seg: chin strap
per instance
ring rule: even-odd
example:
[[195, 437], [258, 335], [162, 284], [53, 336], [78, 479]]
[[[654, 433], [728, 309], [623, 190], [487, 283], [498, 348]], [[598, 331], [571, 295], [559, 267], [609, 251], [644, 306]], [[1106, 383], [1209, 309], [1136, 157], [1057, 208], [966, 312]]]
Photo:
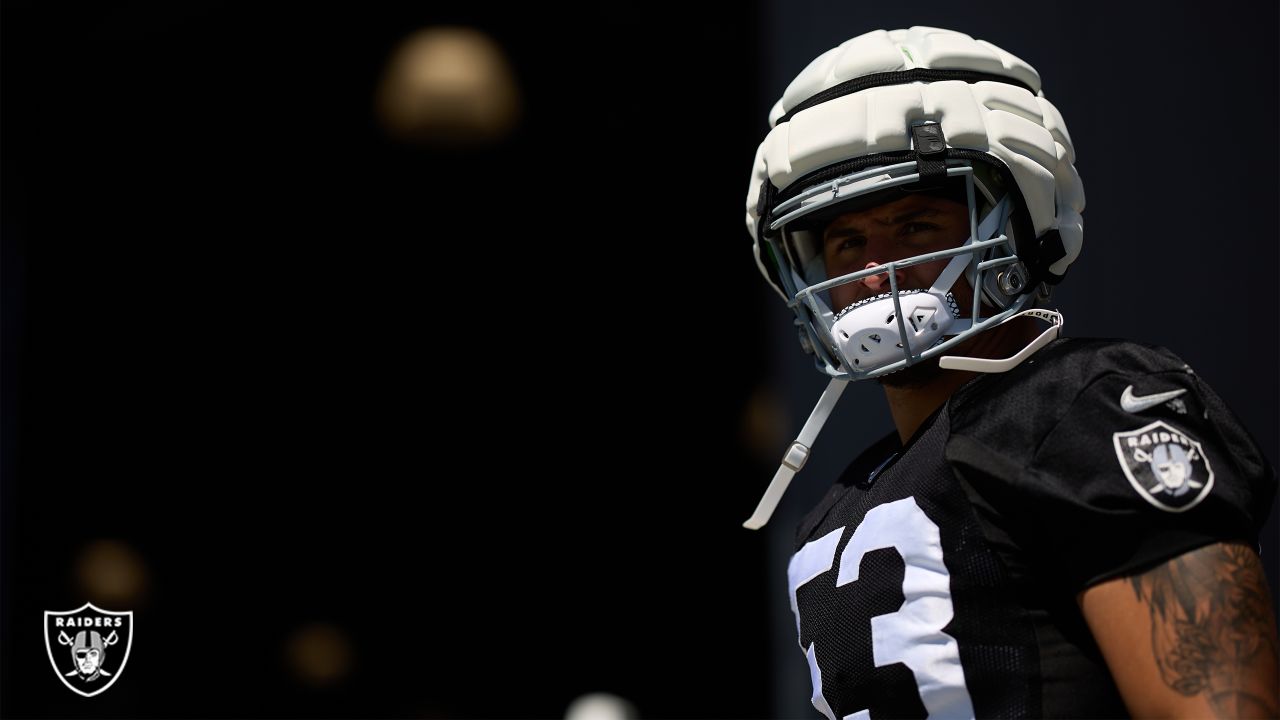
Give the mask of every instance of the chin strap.
[[[746, 528], [756, 530], [764, 526], [769, 520], [794, 476], [803, 468], [810, 454], [810, 449], [831, 413], [849, 381], [837, 378], [831, 380], [803, 427], [799, 436], [792, 444], [785, 455], [780, 466], [751, 517], [742, 525]], [[1054, 310], [1030, 309], [1011, 315], [1005, 322], [1021, 316], [1030, 316], [1050, 323], [1050, 327], [1016, 354], [1003, 360], [952, 356], [944, 356], [939, 359], [939, 366], [943, 369], [965, 370], [986, 373], [1005, 372], [1015, 367], [1050, 342], [1058, 337], [1064, 322], [1062, 314]]]
[[828, 418], [849, 381], [836, 378], [830, 382], [802, 428], [800, 435], [790, 447], [785, 455], [779, 468], [751, 517], [742, 525], [746, 528], [755, 530], [764, 526], [770, 518], [792, 479], [802, 468], [808, 459], [811, 446]]
[[948, 370], [957, 370], [987, 373], [1005, 372], [1012, 369], [1059, 336], [1064, 323], [1063, 315], [1057, 311], [1041, 309], [1031, 309], [1014, 314], [1000, 324], [1022, 316], [1030, 316], [1047, 322], [1051, 325], [1031, 342], [1014, 355], [1003, 359], [991, 359], [956, 356], [943, 356], [939, 358], [939, 367]]

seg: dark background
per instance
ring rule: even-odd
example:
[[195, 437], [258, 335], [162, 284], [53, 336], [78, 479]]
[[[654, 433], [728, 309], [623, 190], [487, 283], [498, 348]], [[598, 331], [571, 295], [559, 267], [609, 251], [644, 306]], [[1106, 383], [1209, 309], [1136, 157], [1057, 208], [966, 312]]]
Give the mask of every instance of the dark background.
[[[603, 6], [565, 21], [516, 7], [231, 4], [16, 5], [3, 8], [4, 198], [7, 401], [16, 401], [16, 424], [6, 428], [3, 711], [5, 715], [559, 717], [577, 695], [603, 689], [630, 699], [647, 716], [764, 715], [770, 705], [763, 537], [740, 529], [760, 474], [741, 446], [738, 416], [768, 363], [755, 268], [738, 217], [755, 142], [753, 18], [727, 19], [662, 5]], [[389, 140], [374, 117], [374, 89], [394, 46], [412, 31], [445, 23], [481, 28], [505, 50], [523, 97], [523, 124], [496, 147], [449, 151]], [[145, 562], [150, 590], [132, 608], [138, 629], [126, 674], [105, 694], [84, 700], [59, 685], [42, 650], [41, 612], [77, 608], [86, 600], [72, 574], [85, 543], [103, 537], [125, 541]], [[349, 675], [315, 690], [295, 680], [284, 650], [295, 631], [318, 621], [342, 630], [354, 657]], [[688, 210], [674, 184], [688, 169], [702, 173]]]
[[[890, 425], [876, 386], [852, 386], [768, 532], [741, 530], [788, 436], [797, 431], [824, 383], [799, 352], [785, 310], [758, 277], [740, 219], [751, 159], [773, 100], [813, 56], [866, 29], [934, 23], [988, 40], [1032, 63], [1070, 126], [1088, 198], [1085, 251], [1058, 295], [1069, 335], [1120, 336], [1170, 346], [1213, 385], [1277, 460], [1276, 8], [1239, 2], [1196, 7], [1061, 3], [897, 6], [776, 1], [727, 13], [677, 3], [609, 4], [587, 9], [484, 5], [127, 4], [4, 3], [0, 26], [4, 418], [0, 512], [0, 714], [7, 716], [299, 716], [558, 717], [576, 696], [601, 689], [630, 699], [645, 717], [814, 716], [782, 573], [795, 520], [853, 454]], [[376, 121], [372, 94], [393, 47], [413, 31], [438, 24], [480, 28], [506, 52], [522, 96], [522, 124], [502, 143], [463, 151], [413, 146], [389, 138]], [[128, 608], [135, 610], [138, 643], [119, 684], [87, 701], [60, 687], [44, 654], [40, 615], [91, 601], [77, 575], [86, 546], [105, 538], [133, 549], [145, 579]], [[346, 638], [350, 670], [320, 686], [299, 680], [288, 656], [291, 637], [319, 623]], [[744, 432], [754, 407], [777, 407], [782, 433]], [[1263, 545], [1275, 588], [1275, 513]]]

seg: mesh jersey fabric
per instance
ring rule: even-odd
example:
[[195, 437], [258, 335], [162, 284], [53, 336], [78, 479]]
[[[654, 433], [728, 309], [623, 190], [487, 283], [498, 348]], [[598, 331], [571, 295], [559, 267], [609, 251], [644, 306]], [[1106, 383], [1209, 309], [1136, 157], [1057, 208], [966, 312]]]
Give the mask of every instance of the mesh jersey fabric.
[[[792, 589], [801, 648], [810, 659], [817, 707], [834, 717], [926, 717], [924, 698], [932, 694], [935, 712], [963, 709], [968, 701], [977, 717], [1125, 717], [1126, 710], [1074, 599], [1077, 592], [1095, 581], [1133, 572], [1214, 540], [1254, 540], [1275, 495], [1275, 476], [1246, 432], [1211, 390], [1168, 350], [1117, 341], [1064, 339], [1056, 341], [1007, 374], [981, 376], [962, 388], [902, 446], [891, 433], [856, 458], [797, 529], [796, 555], [839, 531], [832, 567]], [[1136, 447], [1124, 433], [1162, 422], [1204, 458], [1191, 469], [1201, 473], [1211, 463], [1215, 481], [1195, 506], [1178, 511], [1158, 507], [1138, 492], [1122, 467]], [[935, 598], [908, 601], [907, 563], [929, 563], [899, 544], [861, 554], [856, 581], [839, 584], [841, 562], [857, 530], [886, 505], [912, 501], [937, 529], [937, 548], [949, 583]], [[929, 642], [952, 637], [963, 680], [939, 680], [926, 665], [947, 662], [945, 647], [927, 661], [894, 662], [895, 631], [909, 635], [932, 615], [947, 622]], [[1139, 399], [1182, 389], [1178, 397], [1135, 413], [1124, 411], [1119, 400], [1131, 384]], [[963, 683], [948, 695], [938, 686]], [[1184, 491], [1180, 503], [1206, 488]]]

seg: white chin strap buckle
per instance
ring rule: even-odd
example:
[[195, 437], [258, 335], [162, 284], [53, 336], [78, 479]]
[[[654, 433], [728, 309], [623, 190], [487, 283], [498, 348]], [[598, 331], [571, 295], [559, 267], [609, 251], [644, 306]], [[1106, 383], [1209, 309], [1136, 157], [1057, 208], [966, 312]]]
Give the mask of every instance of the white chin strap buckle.
[[939, 360], [939, 367], [943, 369], [990, 373], [1005, 372], [1014, 368], [1050, 342], [1059, 337], [1064, 321], [1063, 315], [1057, 311], [1042, 309], [1030, 309], [1015, 314], [1004, 320], [1001, 324], [1022, 316], [1030, 316], [1047, 322], [1051, 325], [1035, 339], [1014, 355], [1003, 359], [991, 359], [956, 356], [942, 356]]
[[803, 467], [809, 456], [812, 445], [849, 381], [842, 379], [832, 379], [806, 422], [799, 436], [788, 450], [779, 468], [751, 517], [744, 523], [744, 527], [754, 530], [761, 528], [767, 523], [795, 474]]

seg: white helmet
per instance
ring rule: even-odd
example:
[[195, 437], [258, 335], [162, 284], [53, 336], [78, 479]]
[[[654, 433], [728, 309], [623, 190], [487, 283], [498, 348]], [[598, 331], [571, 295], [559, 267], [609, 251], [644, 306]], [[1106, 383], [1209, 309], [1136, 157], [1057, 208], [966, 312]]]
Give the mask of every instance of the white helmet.
[[[1062, 117], [1041, 91], [1039, 74], [1027, 63], [991, 44], [957, 32], [925, 27], [862, 34], [820, 55], [796, 77], [770, 112], [770, 131], [757, 151], [747, 195], [746, 220], [759, 270], [795, 312], [802, 345], [832, 382], [747, 527], [763, 526], [790, 478], [807, 459], [808, 449], [847, 381], [879, 377], [932, 357], [1019, 314], [1031, 314], [1054, 324], [1038, 340], [1007, 361], [944, 357], [941, 367], [991, 372], [1007, 369], [1055, 337], [1062, 318], [1055, 312], [1032, 309], [1064, 275], [1081, 250], [1084, 194], [1074, 163], [1074, 151]], [[822, 227], [838, 215], [920, 192], [944, 195], [968, 204], [970, 236], [962, 246], [829, 277], [824, 259]], [[865, 280], [872, 275], [887, 275], [890, 291], [844, 307], [832, 307], [832, 288]], [[930, 288], [897, 288], [897, 269], [951, 258]], [[962, 274], [974, 289], [972, 307], [960, 308], [950, 290]]]

